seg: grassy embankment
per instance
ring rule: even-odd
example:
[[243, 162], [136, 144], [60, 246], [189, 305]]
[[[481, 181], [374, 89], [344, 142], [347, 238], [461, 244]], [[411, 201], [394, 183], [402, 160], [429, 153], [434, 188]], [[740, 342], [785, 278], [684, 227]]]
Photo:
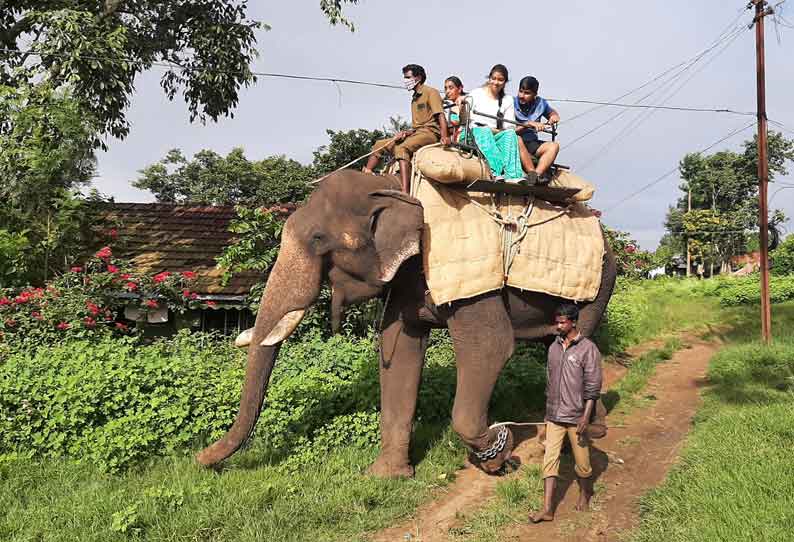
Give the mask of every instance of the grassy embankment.
[[[411, 514], [416, 507], [453, 479], [453, 472], [461, 466], [465, 455], [456, 437], [450, 433], [446, 423], [425, 423], [419, 420], [414, 459], [418, 461], [417, 479], [405, 481], [383, 481], [361, 475], [378, 451], [375, 446], [339, 446], [328, 451], [321, 449], [313, 456], [311, 445], [301, 451], [300, 468], [291, 468], [282, 460], [271, 458], [258, 442], [231, 460], [221, 474], [197, 468], [188, 454], [174, 453], [166, 457], [155, 457], [115, 474], [105, 473], [89, 460], [28, 458], [24, 453], [0, 455], [0, 540], [69, 540], [96, 541], [134, 539], [163, 540], [353, 540], [366, 538], [366, 532], [387, 526]], [[712, 299], [692, 296], [687, 283], [647, 284], [617, 293], [607, 348], [613, 351], [668, 332], [714, 320], [716, 306]], [[537, 351], [523, 348], [510, 363], [495, 395], [492, 412], [499, 417], [542, 405], [543, 371]], [[454, 383], [449, 344], [437, 344], [436, 377], [430, 381], [443, 396]], [[524, 490], [518, 481], [508, 480], [497, 489], [503, 500], [525, 507]], [[526, 468], [528, 484], [532, 482], [533, 471]], [[442, 406], [449, 412], [448, 400]], [[633, 386], [641, 386], [642, 377]]]
[[642, 503], [642, 521], [633, 538], [635, 542], [718, 541], [791, 541], [794, 522], [794, 466], [790, 457], [794, 446], [794, 336], [794, 301], [773, 306], [773, 330], [776, 341], [769, 347], [758, 342], [758, 306], [751, 306], [736, 310], [731, 315], [735, 325], [725, 338], [734, 343], [720, 351], [712, 360], [708, 375], [711, 385], [704, 393], [704, 406], [698, 414], [679, 465], [673, 470], [664, 484], [646, 496]]

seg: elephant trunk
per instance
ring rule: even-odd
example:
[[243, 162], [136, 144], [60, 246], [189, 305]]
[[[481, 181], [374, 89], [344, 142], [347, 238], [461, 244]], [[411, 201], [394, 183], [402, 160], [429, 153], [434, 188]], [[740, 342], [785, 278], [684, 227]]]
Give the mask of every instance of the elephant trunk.
[[197, 454], [196, 459], [201, 465], [211, 466], [224, 460], [237, 451], [251, 435], [261, 412], [268, 385], [281, 342], [288, 337], [300, 321], [304, 311], [319, 295], [321, 271], [321, 262], [319, 258], [305, 249], [298, 241], [290, 224], [294, 215], [284, 226], [281, 248], [262, 297], [253, 332], [253, 336], [248, 349], [247, 365], [238, 414], [232, 426], [223, 437]]

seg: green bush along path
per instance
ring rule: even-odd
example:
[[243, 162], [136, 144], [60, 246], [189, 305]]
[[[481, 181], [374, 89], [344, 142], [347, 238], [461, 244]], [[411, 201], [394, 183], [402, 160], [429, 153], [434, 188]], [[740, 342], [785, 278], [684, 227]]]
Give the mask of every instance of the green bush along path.
[[[285, 343], [255, 436], [245, 451], [226, 463], [221, 472], [197, 468], [191, 454], [227, 428], [236, 411], [245, 359], [225, 342], [207, 335], [181, 336], [146, 346], [134, 344], [131, 339], [108, 337], [85, 338], [32, 348], [4, 350], [0, 365], [0, 540], [357, 540], [413, 514], [419, 505], [436, 496], [462, 466], [466, 454], [448, 426], [454, 390], [454, 356], [446, 333], [433, 333], [423, 377], [415, 430], [414, 461], [418, 466], [415, 480], [387, 481], [366, 477], [362, 473], [376, 455], [378, 443], [378, 374], [374, 335], [326, 337], [308, 328], [297, 341]], [[692, 326], [718, 323], [723, 310], [716, 297], [699, 295], [703, 285], [693, 281], [621, 282], [598, 339], [605, 351], [616, 353], [630, 345]], [[514, 419], [542, 408], [545, 373], [543, 349], [522, 345], [502, 373], [490, 409], [495, 419]], [[497, 491], [514, 501], [523, 489], [509, 486]]]

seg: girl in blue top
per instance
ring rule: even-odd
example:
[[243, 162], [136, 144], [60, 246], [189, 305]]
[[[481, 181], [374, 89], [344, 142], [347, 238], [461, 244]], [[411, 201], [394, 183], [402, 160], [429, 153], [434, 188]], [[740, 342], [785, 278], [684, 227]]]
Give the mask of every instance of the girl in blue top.
[[[539, 132], [547, 131], [551, 125], [560, 121], [559, 115], [544, 98], [538, 96], [539, 82], [535, 77], [527, 76], [520, 81], [517, 95], [514, 99], [515, 118], [521, 125], [516, 127], [516, 131], [519, 136], [519, 150], [522, 156], [522, 162], [525, 170], [532, 166], [531, 156], [538, 157], [538, 162], [535, 171], [539, 178], [543, 177], [558, 155], [560, 147], [558, 143], [540, 140], [538, 136]], [[545, 118], [546, 122], [541, 121]]]

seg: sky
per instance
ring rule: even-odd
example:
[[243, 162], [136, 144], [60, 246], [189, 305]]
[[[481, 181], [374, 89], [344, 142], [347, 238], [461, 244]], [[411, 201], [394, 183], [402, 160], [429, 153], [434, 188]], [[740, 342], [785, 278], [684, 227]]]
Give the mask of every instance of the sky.
[[[541, 82], [540, 92], [561, 115], [558, 140], [563, 147], [558, 160], [597, 186], [592, 206], [604, 211], [602, 219], [608, 226], [629, 232], [646, 249], [654, 249], [664, 232], [663, 221], [668, 208], [681, 194], [678, 172], [666, 177], [627, 202], [623, 199], [674, 169], [684, 154], [701, 150], [754, 121], [754, 117], [731, 114], [603, 107], [566, 123], [568, 119], [595, 107], [560, 100], [612, 101], [704, 51], [721, 36], [731, 36], [685, 70], [687, 63], [621, 101], [629, 104], [656, 90], [641, 103], [756, 112], [755, 32], [746, 28], [753, 17], [744, 0], [669, 0], [662, 2], [611, 0], [485, 1], [461, 0], [455, 3], [430, 0], [364, 1], [345, 10], [357, 29], [352, 33], [342, 26], [330, 27], [316, 0], [287, 2], [250, 2], [249, 17], [270, 24], [271, 31], [259, 31], [254, 71], [341, 78], [401, 84], [401, 66], [412, 62], [425, 66], [429, 84], [440, 89], [446, 76], [458, 75], [469, 90], [483, 84], [491, 65], [504, 63], [511, 73], [507, 91], [513, 95], [521, 77], [534, 74]], [[110, 140], [108, 152], [100, 153], [94, 187], [121, 202], [154, 202], [152, 194], [132, 187], [139, 170], [162, 159], [170, 148], [180, 148], [188, 157], [205, 148], [224, 154], [241, 146], [250, 160], [282, 154], [304, 163], [311, 162], [312, 152], [329, 141], [325, 130], [374, 129], [386, 125], [390, 116], [410, 117], [410, 96], [406, 90], [261, 77], [255, 86], [242, 90], [234, 116], [205, 124], [190, 123], [186, 105], [179, 96], [169, 102], [158, 85], [163, 71], [156, 68], [138, 77], [130, 111], [131, 133], [125, 140]], [[786, 126], [788, 138], [794, 137], [794, 7], [785, 1], [776, 8], [788, 22], [776, 27], [770, 17], [766, 20], [767, 117]], [[770, 185], [770, 208], [781, 208], [794, 219], [794, 190]], [[755, 124], [710, 150], [736, 150], [755, 133]], [[794, 174], [775, 180], [794, 184]], [[794, 220], [786, 225], [794, 232]]]

